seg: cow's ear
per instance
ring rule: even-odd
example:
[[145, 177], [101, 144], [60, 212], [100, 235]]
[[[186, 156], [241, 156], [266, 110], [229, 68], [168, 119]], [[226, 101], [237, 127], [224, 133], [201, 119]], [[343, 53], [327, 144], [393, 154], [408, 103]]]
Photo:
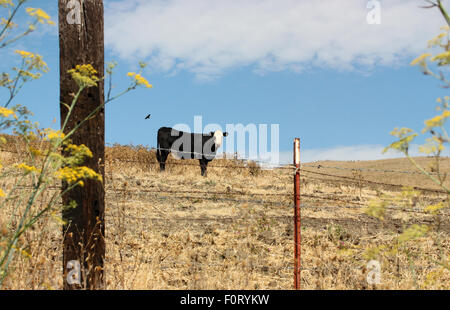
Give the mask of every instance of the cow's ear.
[[228, 136], [228, 132], [226, 132], [222, 134], [224, 135], [222, 136], [227, 137]]
[[210, 135], [213, 136], [214, 136], [215, 133], [214, 132], [210, 132]]

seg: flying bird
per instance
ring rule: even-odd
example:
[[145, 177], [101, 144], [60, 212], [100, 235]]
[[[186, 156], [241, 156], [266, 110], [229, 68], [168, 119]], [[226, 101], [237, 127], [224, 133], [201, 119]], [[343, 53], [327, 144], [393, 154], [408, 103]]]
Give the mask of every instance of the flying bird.
[[147, 120], [151, 118], [151, 114], [149, 114], [145, 119]]

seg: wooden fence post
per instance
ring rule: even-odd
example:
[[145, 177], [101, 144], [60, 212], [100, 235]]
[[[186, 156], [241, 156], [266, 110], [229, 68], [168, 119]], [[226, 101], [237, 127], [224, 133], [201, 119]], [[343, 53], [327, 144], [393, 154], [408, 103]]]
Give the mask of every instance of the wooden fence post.
[[[61, 122], [65, 120], [68, 110], [62, 103], [70, 104], [73, 99], [73, 94], [77, 93], [78, 87], [67, 71], [80, 64], [91, 64], [98, 73], [100, 80], [97, 87], [89, 88], [83, 91], [72, 113], [66, 128], [66, 133], [72, 130], [80, 121], [84, 119], [97, 107], [104, 104], [104, 85], [103, 81], [104, 71], [104, 12], [102, 0], [78, 0], [74, 1], [58, 0], [59, 20], [60, 66], [60, 108]], [[66, 223], [63, 228], [64, 241], [63, 256], [64, 289], [104, 289], [104, 275], [103, 271], [105, 252], [104, 231], [105, 227], [104, 218], [105, 198], [104, 185], [100, 181], [87, 180], [84, 187], [79, 187], [63, 196], [63, 202], [66, 206], [73, 201], [77, 203], [75, 208], [63, 210], [63, 219]], [[104, 181], [105, 133], [105, 112], [102, 108], [97, 115], [86, 122], [72, 137], [73, 143], [79, 145], [84, 144], [91, 150], [94, 156], [86, 160], [85, 165], [102, 175]]]
[[301, 224], [300, 201], [300, 139], [296, 138], [294, 142], [294, 165], [296, 169], [294, 179], [294, 206], [295, 204], [294, 213], [294, 256], [295, 260], [294, 265], [294, 290], [300, 290], [301, 284], [301, 273], [300, 275], [301, 267]]

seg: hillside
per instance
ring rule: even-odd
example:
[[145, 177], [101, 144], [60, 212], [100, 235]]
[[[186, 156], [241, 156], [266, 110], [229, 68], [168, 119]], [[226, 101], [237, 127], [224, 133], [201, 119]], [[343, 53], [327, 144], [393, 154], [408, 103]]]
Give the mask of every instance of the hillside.
[[[390, 159], [367, 161], [319, 161], [307, 164], [304, 170], [307, 171], [319, 172], [325, 174], [344, 176], [363, 181], [369, 181], [394, 184], [417, 187], [439, 189], [439, 186], [425, 176], [406, 158], [397, 158], [395, 159]], [[436, 174], [436, 159], [433, 157], [413, 157], [414, 160], [429, 173]], [[450, 157], [442, 157], [439, 162], [440, 171], [442, 175], [449, 175], [445, 180], [444, 184], [448, 187], [450, 187]], [[313, 166], [317, 167], [308, 167], [308, 165]]]

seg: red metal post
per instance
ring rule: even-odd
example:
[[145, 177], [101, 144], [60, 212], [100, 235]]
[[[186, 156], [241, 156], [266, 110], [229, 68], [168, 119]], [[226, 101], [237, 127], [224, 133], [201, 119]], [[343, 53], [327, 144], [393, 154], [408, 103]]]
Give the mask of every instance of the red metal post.
[[301, 224], [300, 201], [300, 139], [296, 138], [294, 142], [294, 165], [296, 169], [294, 180], [294, 201], [295, 205], [294, 212], [294, 243], [295, 241], [294, 250], [295, 261], [294, 266], [294, 290], [300, 290], [301, 278], [300, 274], [301, 268]]

